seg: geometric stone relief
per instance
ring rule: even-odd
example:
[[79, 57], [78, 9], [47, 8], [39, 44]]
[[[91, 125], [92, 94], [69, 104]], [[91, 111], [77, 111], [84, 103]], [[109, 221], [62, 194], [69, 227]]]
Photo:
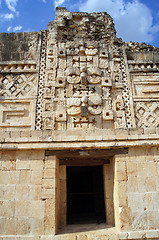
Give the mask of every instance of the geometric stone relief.
[[136, 116], [137, 127], [144, 127], [148, 128], [155, 127], [159, 127], [159, 102], [136, 102], [135, 106], [135, 110]]
[[126, 118], [126, 124], [128, 128], [131, 128], [132, 126], [132, 121], [130, 105], [129, 87], [128, 84], [128, 78], [126, 68], [127, 70], [126, 61], [126, 56], [125, 49], [122, 47], [120, 51], [121, 67], [122, 76], [123, 86], [124, 88], [122, 94], [124, 102]]
[[0, 129], [13, 130], [16, 128], [25, 130], [26, 129], [34, 129], [35, 121], [35, 101], [37, 100], [2, 100], [4, 101], [0, 101]]
[[159, 127], [159, 104], [158, 100], [159, 92], [159, 75], [157, 74], [143, 74], [137, 75], [139, 74], [134, 75], [133, 73], [132, 77], [131, 75], [132, 81], [133, 99], [135, 103], [135, 115], [136, 119], [137, 127]]
[[159, 75], [142, 75], [142, 73], [139, 77], [139, 75], [133, 75], [132, 77], [133, 91], [133, 95], [134, 99], [150, 99], [158, 98], [159, 94]]
[[74, 45], [71, 42], [55, 44], [49, 37], [49, 32], [48, 34], [47, 46], [48, 46], [46, 57], [46, 73], [44, 92], [43, 109], [42, 116], [44, 129], [57, 129], [55, 130], [70, 129], [109, 128], [121, 128], [126, 127], [126, 122], [123, 97], [122, 98], [123, 87], [121, 70], [119, 66], [117, 68], [114, 74], [114, 65], [121, 65], [120, 57], [116, 50], [115, 57], [117, 64], [112, 59], [112, 63], [109, 57], [110, 50], [107, 45], [101, 44], [95, 41], [94, 44], [90, 41], [81, 42]]
[[144, 72], [149, 71], [153, 71], [154, 73], [154, 69], [158, 71], [159, 65], [159, 63], [158, 62], [146, 61], [140, 59], [140, 60], [137, 61], [133, 60], [128, 60], [128, 62], [129, 68], [131, 72], [141, 72], [141, 71], [143, 72], [146, 71]]
[[0, 62], [0, 69], [1, 73], [25, 73], [23, 72], [28, 73], [32, 73], [36, 72], [36, 62], [34, 61], [27, 61], [27, 59], [24, 63], [24, 61], [8, 61], [7, 63], [5, 62]]
[[37, 76], [36, 74], [32, 74], [26, 73], [28, 74], [0, 74], [0, 95], [1, 99], [12, 98], [24, 98], [22, 97], [29, 98], [35, 98], [37, 95]]
[[[36, 109], [36, 127], [35, 125], [36, 130], [41, 130], [42, 128], [42, 112], [43, 108], [44, 86], [44, 82], [46, 75], [45, 68], [46, 70], [46, 51], [47, 37], [47, 33], [46, 31], [42, 31], [41, 34], [41, 41], [40, 58], [40, 66], [39, 73], [38, 90], [37, 102]], [[48, 124], [50, 125], [50, 120], [47, 120]]]
[[[116, 128], [131, 127], [131, 117], [129, 95], [127, 80], [124, 50], [120, 48], [120, 44], [113, 44], [115, 37], [114, 25], [109, 15], [102, 13], [89, 15], [84, 13], [77, 17], [78, 13], [73, 15], [65, 9], [63, 14], [57, 9], [56, 20], [49, 23], [47, 31], [43, 31], [41, 37], [41, 48], [40, 67], [36, 116], [36, 130], [44, 129], [53, 130], [69, 129]], [[97, 22], [99, 21], [102, 27], [101, 32], [97, 33]]]

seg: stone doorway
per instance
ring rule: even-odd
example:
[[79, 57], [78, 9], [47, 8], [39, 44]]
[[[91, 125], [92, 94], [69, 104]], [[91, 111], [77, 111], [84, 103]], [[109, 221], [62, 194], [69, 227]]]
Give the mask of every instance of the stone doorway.
[[[73, 205], [75, 209], [75, 213], [74, 211], [69, 209], [69, 199], [68, 195], [71, 196], [71, 190], [67, 190], [69, 182], [71, 178], [67, 172], [67, 169], [77, 169], [76, 174], [79, 180], [83, 181], [83, 179], [86, 179], [83, 184], [90, 181], [84, 177], [84, 171], [83, 174], [80, 173], [82, 168], [86, 170], [88, 166], [89, 171], [83, 170], [87, 172], [86, 176], [87, 175], [91, 175], [88, 171], [92, 172], [94, 177], [92, 181], [99, 178], [98, 173], [94, 173], [95, 170], [89, 170], [92, 169], [96, 169], [99, 167], [100, 176], [102, 176], [103, 180], [101, 185], [104, 190], [104, 207], [102, 207], [102, 213], [100, 216], [102, 220], [98, 218], [92, 217], [91, 214], [95, 212], [95, 208], [88, 206], [92, 209], [89, 216], [89, 210], [86, 208], [89, 204], [85, 203], [85, 211], [88, 210], [87, 215], [94, 221], [103, 221], [105, 215], [105, 224], [109, 226], [115, 226], [114, 211], [115, 205], [114, 198], [115, 200], [116, 189], [114, 184], [115, 174], [115, 160], [114, 156], [117, 154], [127, 154], [128, 150], [127, 148], [114, 148], [110, 149], [91, 149], [85, 150], [81, 149], [71, 150], [47, 150], [45, 154], [47, 158], [52, 158], [57, 160], [57, 170], [55, 176], [56, 189], [55, 196], [55, 222], [57, 223], [56, 232], [59, 228], [59, 230], [64, 229], [68, 226], [72, 226], [69, 223], [73, 222], [70, 216], [74, 214], [75, 215], [81, 211], [76, 209], [75, 206], [79, 206], [78, 202], [74, 201], [75, 202]], [[81, 219], [84, 210], [76, 221]], [[73, 178], [72, 182], [74, 182], [77, 184], [78, 181]], [[83, 217], [82, 224], [87, 219]], [[76, 195], [80, 195], [80, 191], [78, 191]], [[74, 172], [76, 170], [69, 170]], [[91, 193], [93, 194], [95, 193], [95, 191]], [[94, 204], [91, 202], [91, 206]], [[103, 206], [103, 203], [100, 205]]]
[[102, 165], [98, 166], [67, 166], [66, 170], [67, 172], [67, 224], [90, 223], [99, 223], [106, 222], [105, 206], [104, 197], [103, 171]]

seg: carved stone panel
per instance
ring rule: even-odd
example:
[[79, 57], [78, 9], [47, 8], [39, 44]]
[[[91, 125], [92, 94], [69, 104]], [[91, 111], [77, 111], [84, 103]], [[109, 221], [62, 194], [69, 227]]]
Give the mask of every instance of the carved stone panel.
[[[120, 65], [121, 61], [118, 48], [114, 50], [112, 48], [94, 41], [94, 45], [89, 41], [77, 43], [77, 42], [73, 45], [64, 42], [55, 44], [48, 33], [47, 43], [49, 50], [46, 51], [46, 76], [44, 86], [44, 95], [42, 115], [43, 123], [42, 125], [44, 129], [60, 129], [79, 128], [83, 129], [92, 128], [108, 128], [106, 127], [117, 128], [126, 127], [126, 121], [124, 108], [123, 89], [122, 76], [120, 66], [116, 71], [114, 66]], [[110, 56], [113, 51], [116, 51], [115, 58], [111, 60]], [[55, 61], [58, 64], [54, 64]]]
[[6, 99], [11, 98], [9, 99], [20, 98], [36, 98], [37, 96], [37, 91], [38, 79], [37, 74], [0, 74], [0, 95], [1, 99]]
[[133, 83], [132, 81], [133, 87], [133, 96], [135, 100], [138, 99], [150, 99], [158, 98], [159, 94], [159, 76], [158, 74], [156, 75], [136, 75], [132, 76]]
[[[112, 128], [131, 127], [132, 123], [130, 106], [129, 89], [127, 71], [124, 48], [119, 44], [114, 44], [115, 36], [114, 26], [111, 17], [104, 13], [88, 15], [90, 14], [81, 13], [79, 17], [75, 14], [63, 9], [62, 14], [58, 8], [55, 21], [49, 23], [48, 27], [48, 31], [42, 34], [39, 91], [39, 100], [37, 106], [37, 121], [36, 123], [37, 129], [55, 129], [94, 128]], [[98, 20], [102, 24], [103, 28], [98, 37], [95, 31]], [[91, 24], [91, 30], [87, 32], [88, 24]], [[85, 22], [87, 17], [87, 24]]]
[[35, 101], [27, 100], [3, 100], [4, 101], [0, 101], [0, 129], [10, 130], [21, 129], [26, 130], [30, 129], [34, 129], [35, 121]]
[[158, 99], [159, 89], [159, 75], [157, 74], [139, 74], [141, 75], [135, 74], [137, 75], [132, 75], [132, 82], [133, 96], [135, 104], [135, 115], [137, 126], [138, 127], [142, 127], [146, 128], [153, 127], [159, 127], [159, 103]]
[[135, 109], [137, 125], [138, 127], [149, 128], [155, 127], [159, 127], [159, 102], [137, 102], [135, 105]]

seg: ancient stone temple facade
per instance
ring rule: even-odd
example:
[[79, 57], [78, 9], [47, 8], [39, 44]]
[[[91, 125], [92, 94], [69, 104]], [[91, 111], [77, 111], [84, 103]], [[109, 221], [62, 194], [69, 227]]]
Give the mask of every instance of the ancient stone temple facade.
[[0, 240], [96, 240], [159, 239], [159, 74], [159, 49], [149, 45], [130, 42], [126, 43], [117, 37], [112, 18], [106, 13], [84, 13], [70, 12], [65, 8], [56, 8], [56, 19], [48, 24], [47, 30], [41, 32], [0, 34], [0, 165]]

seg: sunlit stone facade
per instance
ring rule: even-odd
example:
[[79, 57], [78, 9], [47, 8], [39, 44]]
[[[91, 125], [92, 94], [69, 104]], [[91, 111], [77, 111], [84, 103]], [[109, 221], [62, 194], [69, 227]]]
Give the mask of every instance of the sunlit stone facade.
[[[56, 19], [48, 24], [48, 29], [40, 33], [0, 33], [0, 159], [0, 239], [5, 240], [90, 240], [159, 239], [159, 73], [159, 49], [148, 45], [130, 42], [126, 43], [117, 37], [112, 18], [106, 13], [84, 13], [70, 12], [65, 8], [56, 8]], [[70, 224], [75, 223], [69, 232]]]

